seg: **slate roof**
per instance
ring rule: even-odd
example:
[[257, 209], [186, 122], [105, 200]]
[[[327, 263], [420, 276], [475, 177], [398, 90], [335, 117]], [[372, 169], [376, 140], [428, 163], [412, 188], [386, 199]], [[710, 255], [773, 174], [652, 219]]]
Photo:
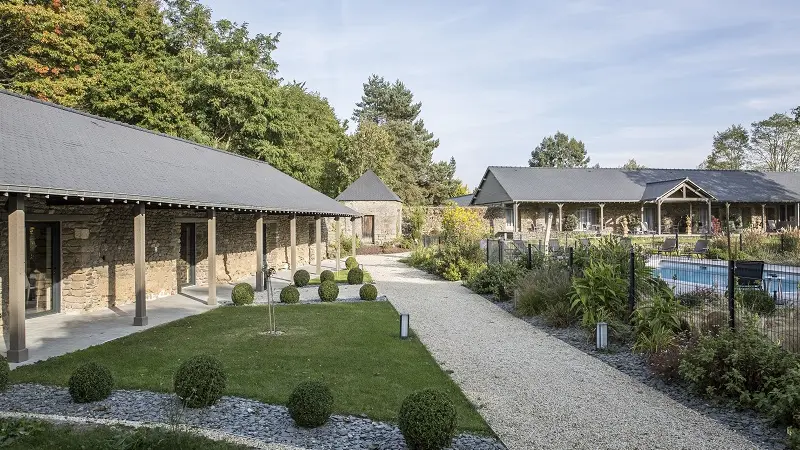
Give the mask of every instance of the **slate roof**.
[[312, 214], [331, 216], [360, 216], [360, 214], [263, 162], [49, 103], [0, 90], [0, 192], [62, 195], [93, 198], [134, 200], [220, 208], [250, 209], [262, 212]]
[[336, 197], [337, 201], [391, 201], [402, 202], [399, 196], [392, 192], [372, 170], [368, 170]]
[[[666, 191], [666, 185], [688, 179], [720, 202], [732, 202], [762, 203], [784, 202], [789, 203], [800, 202], [800, 173], [685, 169], [646, 169], [636, 170], [610, 169], [571, 169], [489, 166], [471, 204], [477, 205], [511, 201], [564, 203], [577, 202], [641, 202], [649, 199], [656, 190]], [[647, 184], [653, 186], [648, 190]]]
[[671, 192], [677, 187], [682, 185], [691, 187], [703, 195], [701, 198], [715, 200], [715, 198], [695, 183], [690, 178], [684, 178], [684, 179], [650, 182], [646, 184], [644, 192], [641, 199], [643, 201], [655, 201]]
[[473, 194], [467, 194], [469, 195], [460, 196], [451, 198], [448, 200], [454, 202], [457, 206], [464, 207], [469, 206], [472, 200], [473, 196]]

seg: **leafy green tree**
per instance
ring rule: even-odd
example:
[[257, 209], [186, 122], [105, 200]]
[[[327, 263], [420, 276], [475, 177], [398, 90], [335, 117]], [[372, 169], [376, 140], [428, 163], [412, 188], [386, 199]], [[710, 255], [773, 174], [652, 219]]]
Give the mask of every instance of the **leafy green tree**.
[[646, 167], [637, 163], [636, 159], [631, 158], [620, 168], [627, 170], [638, 170], [645, 169]]
[[449, 162], [442, 161], [429, 165], [426, 176], [422, 179], [422, 185], [426, 192], [426, 203], [431, 204], [438, 205], [453, 197], [458, 196], [463, 186], [460, 180], [455, 177], [456, 164], [455, 159], [451, 157]]
[[700, 167], [706, 169], [743, 170], [747, 163], [747, 157], [750, 151], [750, 139], [748, 131], [741, 125], [734, 125], [721, 132], [717, 132], [713, 139], [713, 147], [712, 151], [701, 165]]
[[77, 106], [94, 77], [92, 69], [100, 60], [93, 45], [84, 33], [89, 21], [81, 11], [65, 7], [60, 0], [6, 0], [0, 3], [0, 87], [67, 106]]
[[570, 137], [559, 131], [555, 135], [545, 137], [542, 141], [531, 153], [531, 157], [529, 160], [529, 167], [582, 168], [587, 167], [590, 161], [583, 142]]
[[800, 122], [800, 106], [798, 106], [798, 107], [792, 110], [792, 112], [794, 115], [795, 120], [796, 122]]
[[800, 167], [800, 124], [786, 114], [777, 113], [766, 119], [752, 124], [751, 141], [751, 153], [754, 164], [760, 169], [770, 171], [797, 171]]
[[339, 147], [333, 159], [327, 166], [325, 183], [326, 191], [332, 196], [337, 195], [370, 168], [391, 189], [396, 192], [399, 187], [397, 183], [395, 146], [393, 138], [386, 129], [372, 122], [361, 122], [355, 133], [349, 137], [347, 144]]

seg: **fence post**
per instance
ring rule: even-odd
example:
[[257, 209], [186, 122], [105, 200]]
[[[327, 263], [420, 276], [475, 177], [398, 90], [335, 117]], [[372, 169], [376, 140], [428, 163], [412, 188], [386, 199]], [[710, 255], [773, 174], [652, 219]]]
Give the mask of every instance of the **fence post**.
[[628, 304], [629, 314], [632, 315], [635, 308], [635, 301], [636, 303], [635, 294], [635, 260], [636, 256], [635, 251], [632, 246], [630, 250], [629, 267], [629, 283]]
[[486, 262], [487, 266], [490, 265], [490, 248], [491, 242], [492, 240], [487, 238], [486, 241]]
[[539, 239], [538, 242], [538, 249], [541, 254], [543, 251], [542, 243], [542, 239]]
[[528, 270], [532, 270], [532, 244], [528, 242], [527, 251], [527, 266]]
[[570, 276], [572, 276], [573, 271], [574, 259], [574, 248], [572, 247], [568, 247], [568, 264]]
[[740, 229], [740, 232], [738, 236], [739, 238], [739, 252], [741, 253], [743, 250], [743, 239], [742, 234]]
[[735, 330], [735, 260], [728, 260], [728, 298], [729, 326], [731, 330]]
[[498, 240], [499, 258], [499, 262], [501, 265], [503, 264], [504, 242], [503, 240]]

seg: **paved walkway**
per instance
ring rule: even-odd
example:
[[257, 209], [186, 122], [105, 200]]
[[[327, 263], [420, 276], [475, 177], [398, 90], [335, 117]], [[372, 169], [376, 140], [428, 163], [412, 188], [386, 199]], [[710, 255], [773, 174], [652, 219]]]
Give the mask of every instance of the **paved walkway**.
[[359, 257], [378, 285], [380, 293], [387, 295], [398, 311], [410, 313], [410, 325], [443, 368], [454, 371], [451, 375], [509, 449], [746, 449], [759, 447], [721, 424], [682, 405], [600, 361], [514, 317], [457, 283], [443, 281], [400, 263], [398, 254]]

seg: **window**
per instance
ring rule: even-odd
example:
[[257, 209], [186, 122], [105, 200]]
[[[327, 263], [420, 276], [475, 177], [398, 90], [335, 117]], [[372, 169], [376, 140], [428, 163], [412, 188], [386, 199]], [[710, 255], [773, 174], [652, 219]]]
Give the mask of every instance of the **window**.
[[513, 205], [505, 205], [505, 207], [506, 229], [511, 230], [515, 229], [514, 228], [514, 216]]
[[599, 218], [599, 208], [583, 208], [578, 210], [576, 214], [578, 218], [578, 230], [591, 230], [593, 225], [598, 224]]

